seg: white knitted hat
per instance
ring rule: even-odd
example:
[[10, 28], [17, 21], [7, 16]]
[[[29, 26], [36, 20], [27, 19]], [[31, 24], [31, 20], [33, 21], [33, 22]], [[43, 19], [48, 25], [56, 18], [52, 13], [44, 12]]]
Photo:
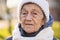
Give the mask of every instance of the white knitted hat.
[[[18, 15], [20, 15], [20, 12], [23, 4], [26, 3], [30, 2], [35, 3], [40, 6], [45, 14], [46, 18], [46, 22], [50, 21], [49, 20], [49, 12], [50, 14], [49, 9], [49, 5], [47, 1], [45, 0], [21, 0], [18, 5]], [[18, 19], [20, 19], [19, 16]]]

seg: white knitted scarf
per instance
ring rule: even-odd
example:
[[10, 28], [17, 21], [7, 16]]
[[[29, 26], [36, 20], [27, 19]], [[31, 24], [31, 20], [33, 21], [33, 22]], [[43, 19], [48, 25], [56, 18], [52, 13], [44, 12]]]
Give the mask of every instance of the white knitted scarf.
[[18, 27], [17, 26], [13, 33], [13, 38], [11, 39], [16, 40], [53, 40], [53, 35], [54, 33], [51, 27], [49, 27], [45, 28], [38, 33], [35, 37], [25, 37], [21, 36], [21, 34]]

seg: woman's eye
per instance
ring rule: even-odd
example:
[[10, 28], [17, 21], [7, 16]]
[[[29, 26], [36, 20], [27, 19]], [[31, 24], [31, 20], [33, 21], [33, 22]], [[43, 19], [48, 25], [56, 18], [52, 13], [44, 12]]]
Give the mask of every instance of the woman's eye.
[[37, 13], [33, 13], [33, 15], [37, 15]]
[[23, 15], [27, 15], [27, 13], [22, 13]]

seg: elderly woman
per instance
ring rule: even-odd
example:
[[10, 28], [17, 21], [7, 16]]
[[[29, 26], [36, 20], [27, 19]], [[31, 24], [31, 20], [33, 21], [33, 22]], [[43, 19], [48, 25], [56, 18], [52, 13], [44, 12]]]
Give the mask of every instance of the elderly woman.
[[45, 0], [22, 0], [21, 4], [19, 4], [18, 9], [19, 17], [18, 15], [19, 21], [19, 22], [15, 29], [13, 33], [13, 36], [7, 39], [8, 40], [53, 40], [53, 35], [54, 33], [51, 27], [52, 23], [53, 23], [53, 19], [51, 15], [48, 13], [50, 13], [49, 10], [49, 6], [47, 1]]

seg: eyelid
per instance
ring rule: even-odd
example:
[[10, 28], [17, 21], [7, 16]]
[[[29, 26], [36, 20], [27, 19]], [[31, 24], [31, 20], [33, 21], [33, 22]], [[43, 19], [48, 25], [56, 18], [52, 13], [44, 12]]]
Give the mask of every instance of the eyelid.
[[22, 13], [23, 14], [27, 14], [27, 11], [26, 10], [22, 10], [21, 14]]
[[37, 15], [39, 13], [36, 11], [32, 11], [32, 14]]
[[22, 15], [27, 15], [27, 13], [25, 12], [23, 12]]
[[37, 15], [42, 15], [42, 13], [34, 9], [33, 8], [32, 14], [34, 12], [39, 14]]
[[37, 15], [36, 11], [35, 13], [32, 14]]

